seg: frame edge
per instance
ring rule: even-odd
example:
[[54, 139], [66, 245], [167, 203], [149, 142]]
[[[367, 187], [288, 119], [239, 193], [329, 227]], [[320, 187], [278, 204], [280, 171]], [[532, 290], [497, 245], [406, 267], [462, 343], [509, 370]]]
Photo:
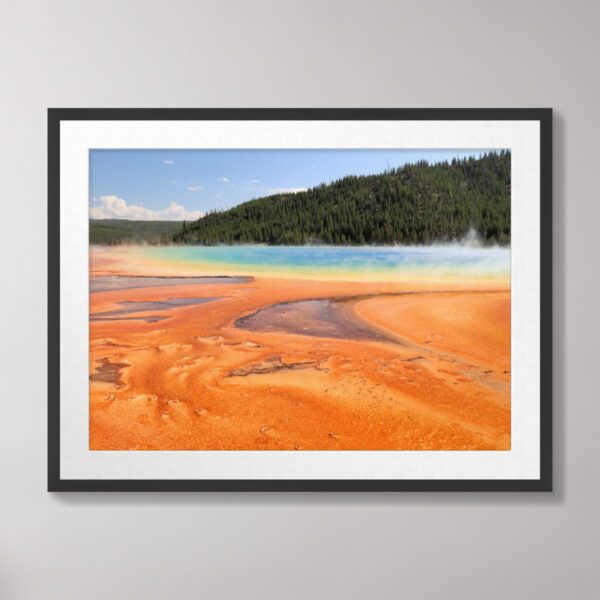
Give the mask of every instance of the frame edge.
[[[253, 109], [233, 108], [168, 109], [162, 108], [48, 108], [48, 361], [48, 441], [47, 486], [49, 492], [179, 491], [224, 492], [319, 492], [339, 491], [346, 492], [553, 492], [552, 381], [552, 237], [552, 108], [451, 108], [447, 109], [421, 108], [412, 109], [352, 108], [257, 108]], [[541, 280], [540, 317], [541, 321], [540, 344], [540, 479], [514, 480], [167, 480], [68, 480], [60, 478], [60, 123], [64, 120], [189, 120], [208, 118], [238, 120], [258, 119], [271, 120], [353, 120], [357, 119], [378, 120], [396, 119], [435, 120], [534, 120], [540, 121], [540, 268]]]

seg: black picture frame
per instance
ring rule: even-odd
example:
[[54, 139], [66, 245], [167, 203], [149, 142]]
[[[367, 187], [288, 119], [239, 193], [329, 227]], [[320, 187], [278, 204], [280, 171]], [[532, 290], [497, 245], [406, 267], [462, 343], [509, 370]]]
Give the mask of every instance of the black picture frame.
[[[271, 109], [192, 109], [50, 108], [48, 112], [48, 491], [254, 491], [382, 492], [497, 491], [552, 491], [552, 108], [410, 109], [351, 108], [339, 109]], [[528, 480], [441, 480], [194, 480], [83, 480], [63, 479], [60, 475], [60, 200], [60, 123], [68, 120], [151, 120], [400, 120], [539, 121], [540, 133], [540, 396], [540, 478]]]

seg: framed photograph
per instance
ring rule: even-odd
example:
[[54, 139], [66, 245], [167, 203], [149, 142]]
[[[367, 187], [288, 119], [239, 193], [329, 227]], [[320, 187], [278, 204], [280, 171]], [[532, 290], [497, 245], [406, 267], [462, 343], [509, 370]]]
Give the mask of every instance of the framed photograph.
[[49, 109], [49, 305], [48, 490], [59, 491], [552, 491], [552, 111], [545, 109]]

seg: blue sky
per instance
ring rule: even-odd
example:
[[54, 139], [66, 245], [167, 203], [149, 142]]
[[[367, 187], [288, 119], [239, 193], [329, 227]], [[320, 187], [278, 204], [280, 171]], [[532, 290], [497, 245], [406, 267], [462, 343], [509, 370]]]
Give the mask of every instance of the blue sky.
[[388, 167], [394, 167], [424, 159], [433, 162], [480, 154], [487, 150], [360, 150], [90, 150], [90, 218], [116, 218], [154, 220], [168, 220], [195, 219], [211, 209], [226, 209], [251, 199], [283, 191], [299, 191], [349, 175], [373, 174], [381, 172]]

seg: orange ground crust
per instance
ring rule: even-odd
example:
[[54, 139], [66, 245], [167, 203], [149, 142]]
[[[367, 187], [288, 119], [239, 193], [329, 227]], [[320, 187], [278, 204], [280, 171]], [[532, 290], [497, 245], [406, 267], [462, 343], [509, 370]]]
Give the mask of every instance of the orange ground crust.
[[[234, 326], [235, 320], [267, 305], [283, 301], [360, 294], [381, 294], [420, 289], [408, 283], [315, 282], [264, 278], [244, 284], [183, 285], [104, 292], [90, 295], [91, 313], [112, 310], [120, 300], [141, 301], [180, 297], [222, 297], [214, 302], [156, 313], [171, 318], [153, 324], [134, 320], [90, 323], [90, 373], [106, 362], [125, 364], [116, 382], [90, 381], [90, 450], [336, 450], [420, 449], [427, 450], [510, 450], [510, 292], [499, 290], [474, 290], [373, 297], [352, 304], [354, 316], [398, 339], [398, 343], [330, 339], [291, 334], [247, 331]], [[429, 289], [449, 289], [448, 283], [430, 284]]]

